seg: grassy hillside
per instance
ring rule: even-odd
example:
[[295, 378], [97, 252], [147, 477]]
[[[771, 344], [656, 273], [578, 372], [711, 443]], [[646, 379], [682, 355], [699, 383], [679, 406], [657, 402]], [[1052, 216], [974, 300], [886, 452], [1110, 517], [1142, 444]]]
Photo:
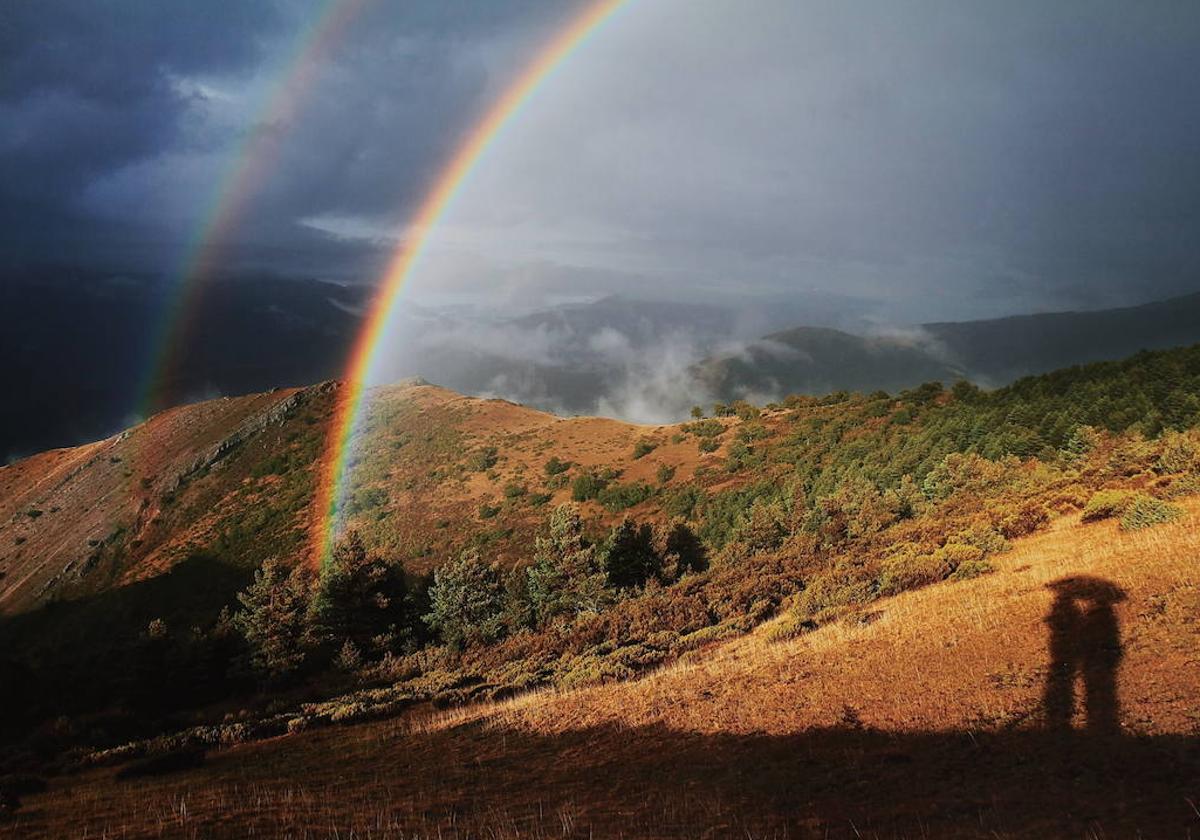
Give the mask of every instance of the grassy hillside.
[[[1170, 594], [1195, 586], [1184, 558], [1200, 481], [1200, 355], [1200, 346], [1060, 371], [990, 392], [931, 383], [896, 395], [839, 393], [760, 407], [741, 403], [677, 426], [641, 427], [595, 418], [561, 419], [503, 402], [472, 400], [417, 382], [376, 393], [344, 507], [346, 526], [332, 560], [314, 576], [303, 543], [313, 472], [336, 386], [180, 409], [88, 450], [49, 454], [0, 471], [8, 512], [0, 540], [13, 539], [0, 588], [14, 606], [0, 626], [10, 691], [2, 719], [10, 733], [0, 769], [45, 775], [117, 764], [134, 776], [193, 761], [232, 744], [395, 717], [411, 720], [527, 693], [601, 686], [613, 700], [567, 711], [585, 730], [565, 737], [553, 721], [526, 742], [531, 752], [581, 749], [625, 725], [647, 733], [642, 751], [693, 756], [715, 748], [749, 756], [725, 778], [740, 779], [757, 760], [778, 761], [772, 726], [791, 718], [822, 734], [810, 747], [820, 756], [880, 750], [879, 730], [924, 733], [910, 750], [942, 761], [964, 726], [999, 733], [1047, 722], [1070, 730], [1060, 679], [1040, 719], [1027, 698], [1049, 679], [1029, 663], [1049, 631], [1051, 655], [1096, 674], [1089, 732], [1109, 739], [1143, 731], [1115, 705], [1120, 627], [1170, 613], [1180, 626], [1159, 637], [1146, 629], [1147, 648], [1186, 674], [1172, 684], [1172, 704], [1194, 707], [1195, 686], [1172, 646], [1191, 616]], [[755, 701], [727, 711], [747, 722], [739, 729], [722, 716], [700, 739], [672, 740], [680, 719], [703, 719], [713, 711], [684, 692], [679, 719], [654, 717], [668, 697], [647, 701], [612, 687], [673, 666], [845, 636], [848, 646], [803, 671], [814, 717], [770, 702], [778, 669], [736, 671], [729, 684]], [[45, 571], [27, 545], [53, 548], [84, 536], [72, 517], [53, 518], [57, 494], [90, 498], [112, 531], [97, 560], [39, 590], [22, 583]], [[860, 645], [847, 629], [895, 627], [885, 617], [929, 591], [929, 635]], [[1083, 548], [1076, 564], [1015, 578], [1018, 593], [992, 583], [1036, 567], [1017, 553], [1062, 531]], [[974, 613], [992, 608], [1019, 627], [979, 653], [969, 671], [958, 641]], [[1164, 739], [1120, 741], [1133, 767], [1183, 747], [1187, 714], [1157, 710]], [[123, 446], [159, 458], [147, 504], [127, 502], [128, 488], [143, 486], [137, 464], [105, 456]], [[870, 663], [891, 680], [868, 686], [861, 702], [836, 699], [859, 678], [840, 670], [848, 656]], [[925, 665], [951, 682], [912, 694], [924, 717], [884, 691], [908, 692]], [[1094, 534], [1121, 545], [1129, 579], [1100, 561]], [[429, 749], [465, 754], [459, 734], [429, 734]], [[1004, 742], [1003, 751], [1056, 750], [1039, 735]], [[933, 592], [960, 592], [973, 612], [965, 615]], [[648, 718], [604, 718], [604, 703], [633, 716], [640, 703]], [[761, 801], [714, 813], [775, 813]], [[773, 803], [786, 779], [774, 777], [762, 793]], [[592, 785], [587, 774], [560, 779], [571, 790]], [[858, 770], [830, 770], [830, 791]], [[1158, 569], [1155, 538], [1172, 564]], [[307, 735], [327, 747], [342, 735]], [[972, 695], [952, 687], [969, 677]]]
[[[1013, 836], [1182, 837], [1199, 829], [1200, 756], [1196, 654], [1200, 647], [1199, 507], [1188, 502], [1186, 519], [1158, 529], [1128, 532], [1114, 522], [1087, 524], [1066, 516], [1043, 534], [1019, 540], [987, 577], [940, 585], [878, 601], [870, 611], [787, 641], [773, 637], [776, 622], [637, 681], [533, 695], [453, 712], [417, 711], [400, 719], [308, 732], [216, 752], [199, 768], [125, 780], [106, 767], [52, 781], [48, 792], [32, 796], [6, 827], [16, 837], [49, 837], [83, 833], [121, 837], [278, 835], [404, 837], [1009, 837]], [[1090, 733], [1081, 701], [1073, 731], [1048, 728], [1042, 696], [1054, 663], [1048, 645], [1056, 582], [1086, 577], [1109, 581], [1124, 593], [1113, 607], [1122, 649], [1113, 692], [1120, 732]]]

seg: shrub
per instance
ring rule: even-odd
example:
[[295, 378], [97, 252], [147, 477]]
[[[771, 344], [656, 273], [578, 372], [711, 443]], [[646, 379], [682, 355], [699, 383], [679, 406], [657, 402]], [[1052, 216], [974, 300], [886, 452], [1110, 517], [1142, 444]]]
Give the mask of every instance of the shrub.
[[1133, 476], [1143, 472], [1155, 462], [1156, 458], [1153, 444], [1136, 435], [1120, 441], [1110, 455], [1108, 462], [1109, 471], [1118, 476]]
[[467, 463], [468, 469], [477, 472], [486, 472], [492, 468], [498, 461], [498, 449], [492, 445], [475, 450], [468, 456]]
[[1182, 510], [1174, 505], [1156, 498], [1142, 494], [1137, 494], [1123, 511], [1120, 521], [1121, 530], [1137, 530], [1171, 522], [1177, 520], [1182, 514]]
[[493, 518], [501, 512], [501, 507], [497, 505], [493, 505], [485, 502], [480, 505], [479, 510], [479, 515], [481, 519], [488, 519]]
[[1173, 432], [1165, 435], [1162, 441], [1162, 450], [1155, 464], [1156, 470], [1161, 473], [1187, 473], [1200, 472], [1200, 450], [1194, 438], [1190, 434]]
[[698, 444], [698, 448], [701, 453], [708, 453], [716, 451], [720, 446], [720, 441], [716, 438], [702, 438]]
[[943, 554], [919, 554], [909, 549], [889, 558], [882, 563], [879, 585], [880, 595], [893, 595], [903, 591], [917, 588], [944, 580], [954, 571]]
[[556, 476], [566, 472], [572, 466], [571, 462], [562, 461], [557, 456], [553, 456], [547, 460], [543, 467], [544, 472], [548, 476]]
[[1078, 462], [1083, 460], [1100, 445], [1101, 439], [1099, 432], [1093, 427], [1081, 424], [1073, 429], [1062, 450], [1068, 461]]
[[679, 488], [665, 499], [662, 506], [665, 513], [672, 517], [690, 519], [693, 515], [697, 506], [704, 499], [704, 491], [694, 484], [688, 484]]
[[691, 417], [698, 419], [702, 419], [704, 416], [704, 412], [702, 407], [698, 405], [695, 405], [691, 408], [690, 413]]
[[812, 578], [797, 601], [797, 612], [800, 618], [818, 618], [824, 613], [830, 610], [868, 603], [875, 597], [873, 582], [861, 568], [845, 563], [840, 563], [835, 567]]
[[656, 476], [658, 483], [664, 485], [670, 482], [674, 477], [676, 473], [676, 468], [662, 463], [657, 469]]
[[656, 449], [658, 444], [648, 439], [640, 439], [635, 444], [633, 451], [633, 459], [638, 460]]
[[707, 568], [708, 564], [705, 548], [692, 529], [683, 520], [676, 520], [664, 529], [660, 530], [656, 538], [656, 545], [661, 557], [662, 573], [665, 580], [670, 581], [677, 580], [689, 572], [700, 572]]
[[572, 483], [572, 501], [581, 502], [596, 498], [608, 483], [594, 473], [588, 472], [577, 476]]
[[751, 554], [772, 551], [779, 547], [788, 534], [786, 513], [780, 503], [759, 498], [753, 501], [744, 517], [734, 532], [733, 539], [744, 546]]
[[995, 568], [989, 561], [982, 559], [963, 561], [950, 576], [949, 580], [956, 581], [967, 580], [994, 572]]
[[996, 527], [1004, 537], [1012, 539], [1028, 535], [1035, 532], [1049, 522], [1050, 516], [1043, 506], [1035, 502], [1027, 502], [1015, 510], [1009, 509], [1002, 511], [996, 523]]
[[755, 420], [759, 418], [761, 413], [759, 409], [745, 400], [737, 400], [730, 407], [732, 412], [742, 420], [747, 421]]
[[687, 424], [684, 428], [689, 433], [697, 437], [704, 438], [718, 437], [724, 432], [725, 427], [722, 423], [715, 419], [708, 419]]
[[950, 539], [950, 543], [959, 543], [979, 548], [985, 554], [1003, 553], [1011, 547], [1003, 534], [989, 525], [978, 523], [957, 532]]
[[505, 498], [512, 500], [519, 499], [527, 495], [528, 491], [527, 487], [522, 483], [515, 481], [511, 481], [504, 486], [503, 491]]
[[637, 505], [653, 496], [654, 491], [651, 486], [643, 482], [633, 482], [633, 483], [609, 485], [598, 492], [597, 499], [603, 507], [611, 512], [618, 512]]
[[1081, 517], [1083, 522], [1092, 522], [1120, 515], [1128, 506], [1132, 502], [1134, 494], [1130, 491], [1124, 490], [1100, 490], [1092, 495], [1085, 506]]
[[1168, 498], [1178, 498], [1193, 495], [1200, 493], [1200, 475], [1189, 474], [1180, 477], [1172, 481], [1166, 489], [1166, 494]]
[[956, 572], [962, 566], [982, 562], [986, 554], [981, 548], [968, 544], [951, 542], [934, 552], [934, 557], [943, 562], [951, 569]]

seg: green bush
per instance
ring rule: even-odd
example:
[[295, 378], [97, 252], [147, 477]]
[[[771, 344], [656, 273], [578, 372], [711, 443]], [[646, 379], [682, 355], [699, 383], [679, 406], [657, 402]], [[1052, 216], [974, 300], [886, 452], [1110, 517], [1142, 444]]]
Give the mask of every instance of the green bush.
[[640, 439], [635, 444], [633, 451], [633, 457], [635, 460], [640, 459], [656, 449], [659, 444], [647, 439]]
[[976, 546], [962, 543], [951, 542], [936, 551], [934, 557], [940, 559], [956, 572], [962, 566], [978, 563], [984, 560], [985, 554], [984, 550]]
[[759, 498], [753, 501], [733, 534], [733, 539], [742, 545], [752, 554], [773, 551], [781, 545], [788, 534], [786, 511], [780, 503]]
[[704, 438], [719, 437], [724, 431], [726, 426], [716, 419], [707, 419], [690, 423], [684, 426], [685, 431], [697, 437]]
[[824, 613], [831, 610], [869, 603], [875, 596], [874, 582], [864, 569], [845, 563], [841, 563], [811, 579], [797, 601], [797, 612], [801, 618], [818, 618]]
[[594, 473], [586, 472], [576, 476], [572, 483], [572, 501], [581, 502], [597, 498], [600, 492], [607, 486], [607, 482]]
[[720, 441], [716, 438], [703, 438], [699, 441], [698, 448], [701, 453], [708, 453], [713, 452], [720, 448]]
[[1135, 494], [1131, 491], [1125, 490], [1101, 490], [1092, 495], [1085, 506], [1081, 517], [1083, 522], [1090, 522], [1114, 517], [1122, 514], [1133, 500]]
[[883, 562], [879, 582], [880, 595], [892, 595], [944, 580], [954, 571], [944, 556], [936, 554], [918, 554], [910, 549], [893, 556]]
[[1031, 534], [1046, 525], [1050, 520], [1049, 514], [1043, 506], [1035, 502], [1028, 502], [1014, 509], [1004, 509], [997, 518], [996, 527], [1005, 538], [1013, 539]]
[[662, 505], [664, 512], [673, 517], [688, 519], [692, 518], [698, 504], [703, 500], [705, 495], [703, 490], [694, 484], [686, 484], [667, 496]]
[[1169, 433], [1162, 439], [1162, 450], [1155, 465], [1156, 470], [1161, 473], [1191, 473], [1200, 472], [1200, 447], [1193, 436], [1185, 433]]
[[730, 407], [734, 414], [744, 421], [758, 420], [762, 412], [756, 407], [750, 403], [744, 400], [737, 400]]
[[572, 466], [571, 462], [563, 461], [556, 456], [553, 456], [547, 460], [543, 467], [545, 474], [550, 477], [559, 475], [566, 472]]
[[664, 485], [670, 482], [674, 477], [676, 473], [676, 468], [662, 463], [657, 469], [656, 476], [658, 483]]
[[650, 498], [655, 494], [651, 486], [643, 482], [633, 482], [624, 484], [612, 484], [599, 491], [596, 498], [605, 509], [611, 512], [619, 512], [634, 506]]
[[1124, 510], [1120, 520], [1120, 529], [1125, 530], [1137, 530], [1171, 522], [1177, 520], [1182, 514], [1182, 510], [1176, 506], [1162, 500], [1142, 494], [1137, 494]]
[[616, 589], [638, 588], [644, 586], [647, 581], [660, 575], [662, 568], [662, 560], [655, 548], [653, 531], [648, 524], [636, 522], [628, 516], [615, 525], [601, 550], [608, 585]]
[[966, 561], [960, 564], [950, 576], [949, 580], [956, 581], [967, 580], [994, 572], [995, 568], [989, 561], [982, 559]]

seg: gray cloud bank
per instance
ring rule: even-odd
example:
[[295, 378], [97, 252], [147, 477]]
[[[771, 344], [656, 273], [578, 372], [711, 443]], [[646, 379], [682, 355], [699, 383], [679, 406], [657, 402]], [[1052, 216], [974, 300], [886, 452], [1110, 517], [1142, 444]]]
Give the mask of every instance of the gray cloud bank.
[[[633, 0], [553, 74], [491, 148], [461, 192], [413, 277], [413, 301], [536, 306], [616, 292], [770, 308], [782, 301], [834, 296], [855, 303], [852, 317], [897, 323], [1134, 302], [1192, 289], [1200, 278], [1200, 103], [1193, 86], [1200, 73], [1200, 6], [1191, 2], [968, 2]], [[312, 0], [235, 4], [15, 0], [0, 13], [0, 260], [65, 259], [169, 272], [212, 205], [213, 190], [246, 138], [262, 128], [264, 102], [326, 4]], [[314, 68], [298, 109], [275, 127], [260, 184], [224, 252], [227, 265], [371, 283], [391, 250], [412, 238], [404, 224], [456, 144], [535, 52], [583, 3], [416, 0], [371, 4]], [[598, 352], [622, 354], [618, 341]]]

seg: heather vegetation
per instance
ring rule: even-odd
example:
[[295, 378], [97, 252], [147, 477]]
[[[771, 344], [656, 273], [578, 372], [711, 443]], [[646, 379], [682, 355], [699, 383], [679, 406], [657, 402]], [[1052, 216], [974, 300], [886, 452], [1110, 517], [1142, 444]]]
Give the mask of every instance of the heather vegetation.
[[[708, 458], [687, 480], [676, 480], [673, 467], [658, 470], [658, 484], [621, 479], [621, 465], [584, 468], [556, 456], [539, 463], [547, 479], [570, 480], [571, 503], [545, 508], [540, 533], [522, 557], [500, 564], [485, 539], [438, 561], [432, 574], [411, 574], [401, 559], [354, 529], [343, 534], [318, 574], [303, 554], [267, 560], [217, 620], [185, 631], [170, 621], [149, 627], [137, 641], [132, 674], [149, 673], [169, 660], [180, 685], [206, 684], [205, 702], [243, 707], [233, 722], [184, 727], [193, 717], [175, 715], [154, 725], [182, 730], [169, 744], [218, 742], [386, 715], [423, 700], [443, 705], [504, 696], [539, 686], [570, 686], [625, 679], [778, 617], [770, 632], [780, 639], [852, 616], [880, 598], [939, 582], [956, 582], [988, 573], [1013, 541], [1041, 529], [1055, 516], [1079, 512], [1086, 521], [1115, 518], [1128, 530], [1170, 521], [1178, 514], [1170, 500], [1200, 489], [1200, 347], [1059, 371], [988, 393], [963, 382], [948, 389], [934, 382], [902, 393], [791, 398], [764, 411], [742, 402], [713, 408], [718, 419], [697, 419], [680, 430], [700, 442], [727, 440], [725, 456]], [[491, 469], [506, 453], [485, 446], [469, 455], [469, 469]], [[130, 705], [145, 688], [134, 680], [105, 699], [110, 706]], [[114, 730], [76, 739], [102, 749], [120, 741]], [[505, 504], [528, 504], [525, 483], [508, 483]], [[634, 460], [657, 458], [660, 449], [637, 446]], [[157, 748], [142, 740], [120, 755]], [[188, 698], [176, 697], [165, 708], [186, 708]]]

